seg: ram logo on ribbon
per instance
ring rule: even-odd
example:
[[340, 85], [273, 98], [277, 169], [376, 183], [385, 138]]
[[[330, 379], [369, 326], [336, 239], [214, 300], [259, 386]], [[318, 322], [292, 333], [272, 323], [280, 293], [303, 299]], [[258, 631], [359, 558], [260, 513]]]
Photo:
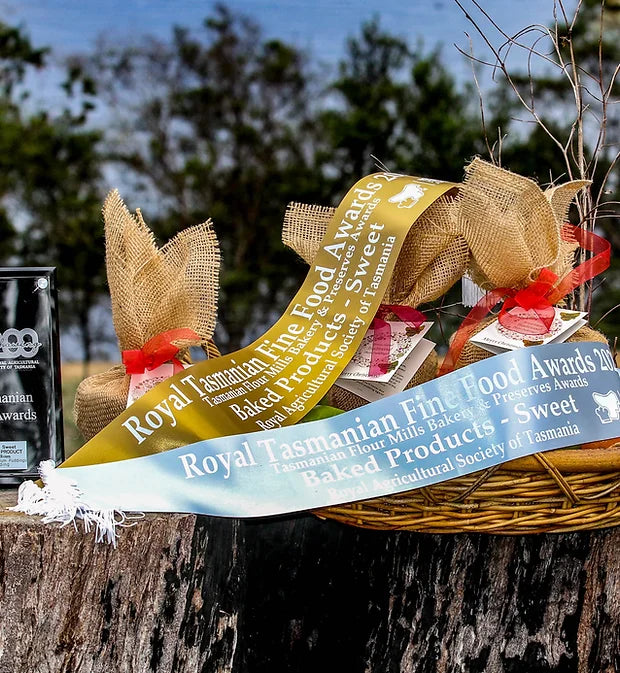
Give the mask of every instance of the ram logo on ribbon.
[[415, 206], [422, 197], [423, 199], [425, 192], [425, 188], [421, 187], [416, 183], [410, 182], [404, 186], [401, 192], [388, 199], [388, 203], [394, 203], [398, 204], [398, 208], [411, 208]]
[[615, 391], [611, 390], [606, 394], [594, 392], [591, 394], [598, 406], [595, 411], [596, 414], [600, 421], [605, 424], [620, 420], [620, 400]]

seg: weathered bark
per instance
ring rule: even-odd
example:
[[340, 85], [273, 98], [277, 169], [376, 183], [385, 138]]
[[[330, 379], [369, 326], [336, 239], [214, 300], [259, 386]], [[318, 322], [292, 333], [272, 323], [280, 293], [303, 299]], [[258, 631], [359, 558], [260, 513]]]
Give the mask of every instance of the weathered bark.
[[151, 516], [122, 532], [117, 550], [98, 544], [69, 528], [48, 527], [29, 517], [10, 514], [0, 517], [0, 673], [206, 672], [255, 673], [330, 671], [361, 673], [523, 673], [610, 673], [620, 670], [620, 528], [590, 533], [512, 537], [387, 533], [362, 530], [304, 515], [246, 522], [181, 515]]

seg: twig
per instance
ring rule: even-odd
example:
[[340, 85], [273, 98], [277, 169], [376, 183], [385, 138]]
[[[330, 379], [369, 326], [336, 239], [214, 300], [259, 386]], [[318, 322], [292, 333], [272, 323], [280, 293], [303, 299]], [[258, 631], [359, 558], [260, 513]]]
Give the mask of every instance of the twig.
[[609, 315], [614, 311], [620, 308], [620, 304], [617, 304], [602, 315], [599, 319], [592, 327], [595, 328]]

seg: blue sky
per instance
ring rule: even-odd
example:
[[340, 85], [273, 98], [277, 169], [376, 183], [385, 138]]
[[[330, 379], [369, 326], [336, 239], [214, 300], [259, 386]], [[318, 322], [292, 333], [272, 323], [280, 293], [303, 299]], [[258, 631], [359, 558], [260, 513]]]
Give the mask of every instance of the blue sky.
[[[378, 15], [384, 28], [407, 39], [414, 45], [421, 37], [428, 46], [441, 42], [445, 45], [444, 54], [446, 61], [459, 62], [463, 60], [451, 45], [455, 42], [466, 46], [464, 31], [472, 29], [453, 0], [382, 0], [378, 3], [355, 0], [232, 0], [226, 4], [232, 9], [254, 17], [269, 36], [277, 36], [308, 50], [319, 60], [334, 62], [341, 55], [346, 36], [356, 32], [362, 21]], [[87, 51], [101, 34], [124, 42], [144, 33], [166, 38], [174, 24], [198, 28], [215, 3], [198, 0], [19, 0], [15, 2], [0, 0], [0, 16], [6, 23], [23, 25], [35, 43], [50, 45], [59, 59], [74, 51]], [[481, 0], [484, 7], [509, 32], [515, 31], [530, 23], [549, 23], [552, 18], [553, 0]], [[474, 12], [471, 2], [463, 1]]]
[[[343, 56], [347, 37], [358, 34], [361, 23], [378, 16], [383, 29], [405, 39], [414, 47], [422, 40], [427, 50], [441, 43], [443, 61], [461, 81], [472, 82], [471, 64], [454, 48], [454, 43], [468, 50], [467, 31], [472, 35], [476, 57], [485, 56], [484, 43], [453, 0], [382, 0], [370, 2], [359, 0], [230, 0], [225, 4], [235, 12], [251, 16], [262, 28], [266, 36], [280, 38], [306, 51], [315, 63], [333, 65]], [[0, 21], [23, 27], [35, 46], [49, 46], [53, 50], [47, 62], [57, 66], [40, 73], [30, 73], [25, 83], [30, 95], [28, 105], [34, 109], [43, 108], [58, 113], [66, 104], [58, 84], [64, 79], [63, 61], [70, 54], [90, 51], [102, 35], [109, 42], [125, 45], [146, 34], [163, 39], [169, 38], [174, 24], [200, 30], [204, 18], [212, 12], [216, 2], [201, 0], [0, 0]], [[532, 23], [550, 24], [553, 17], [554, 0], [479, 0], [486, 10], [507, 33], [512, 34]], [[488, 35], [494, 32], [470, 0], [460, 0], [479, 21]], [[524, 55], [515, 51], [512, 65], [525, 65]], [[490, 82], [488, 71], [480, 79], [483, 89]], [[575, 0], [567, 0], [566, 5], [575, 6]], [[97, 123], [98, 117], [94, 114], [90, 119]]]

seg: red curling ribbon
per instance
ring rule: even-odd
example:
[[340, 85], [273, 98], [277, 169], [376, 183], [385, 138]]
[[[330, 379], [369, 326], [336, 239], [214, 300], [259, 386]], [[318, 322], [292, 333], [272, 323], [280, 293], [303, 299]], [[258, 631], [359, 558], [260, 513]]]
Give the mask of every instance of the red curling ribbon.
[[179, 328], [160, 333], [146, 342], [141, 349], [122, 351], [122, 361], [128, 374], [141, 374], [148, 370], [152, 370], [167, 362], [173, 361], [175, 373], [183, 368], [182, 363], [175, 357], [180, 349], [172, 342], [183, 340], [199, 343], [201, 340], [198, 334], [191, 329]]
[[571, 224], [565, 223], [562, 228], [561, 233], [563, 241], [576, 242], [582, 248], [593, 253], [592, 257], [570, 271], [551, 292], [549, 298], [551, 302], [555, 303], [584, 283], [605, 271], [610, 266], [611, 258], [611, 245], [609, 241], [591, 232]]
[[413, 329], [417, 329], [426, 321], [423, 313], [408, 306], [381, 304], [370, 326], [373, 330], [373, 340], [369, 376], [374, 377], [387, 373], [389, 366], [389, 357], [392, 339], [392, 332], [390, 324], [386, 320], [387, 315], [391, 313]]
[[[540, 328], [550, 316], [553, 321], [553, 306], [566, 295], [609, 268], [611, 257], [611, 246], [609, 241], [593, 233], [571, 224], [565, 223], [560, 232], [562, 239], [567, 242], [578, 243], [580, 247], [592, 253], [592, 257], [573, 269], [556, 285], [557, 276], [548, 269], [542, 269], [537, 280], [525, 289], [517, 291], [510, 288], [498, 288], [487, 293], [471, 310], [455, 334], [439, 371], [438, 377], [453, 371], [465, 344], [475, 332], [478, 325], [486, 317], [499, 301], [508, 298], [500, 312], [500, 324], [522, 333], [521, 328], [515, 330], [515, 324], [519, 322], [520, 315], [529, 323]], [[542, 332], [527, 332], [527, 334], [538, 334], [547, 332]]]

